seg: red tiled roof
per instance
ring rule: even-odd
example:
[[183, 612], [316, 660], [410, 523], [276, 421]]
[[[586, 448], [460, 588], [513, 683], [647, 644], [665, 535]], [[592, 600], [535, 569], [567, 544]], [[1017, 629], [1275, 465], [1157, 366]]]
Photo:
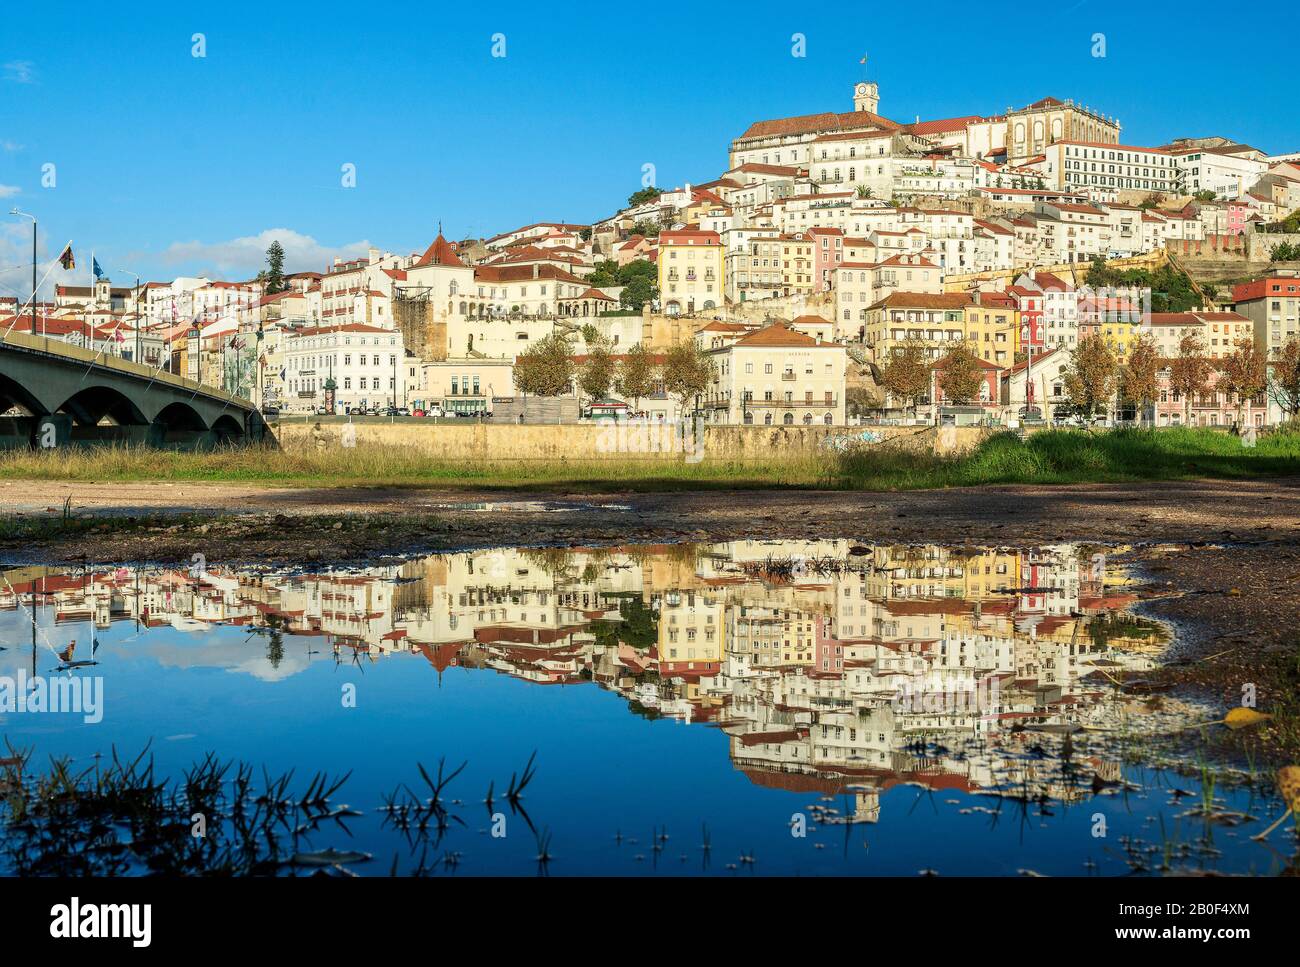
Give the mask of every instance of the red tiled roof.
[[445, 265], [456, 267], [464, 267], [464, 263], [458, 257], [453, 246], [440, 233], [417, 262], [417, 267], [432, 264]]
[[865, 111], [848, 112], [828, 112], [755, 122], [737, 140], [812, 133], [829, 133], [860, 128], [872, 128], [897, 131], [902, 126], [879, 115]]

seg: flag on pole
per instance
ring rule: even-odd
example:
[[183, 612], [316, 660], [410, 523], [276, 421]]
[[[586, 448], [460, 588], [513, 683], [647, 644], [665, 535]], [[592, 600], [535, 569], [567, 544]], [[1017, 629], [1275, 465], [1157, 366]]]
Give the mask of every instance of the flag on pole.
[[865, 55], [860, 59], [859, 63], [864, 66], [867, 62], [867, 56]]
[[92, 255], [92, 271], [96, 280], [104, 278], [104, 273], [97, 260]]
[[64, 270], [70, 270], [75, 268], [75, 259], [70, 242], [61, 253], [58, 260]]

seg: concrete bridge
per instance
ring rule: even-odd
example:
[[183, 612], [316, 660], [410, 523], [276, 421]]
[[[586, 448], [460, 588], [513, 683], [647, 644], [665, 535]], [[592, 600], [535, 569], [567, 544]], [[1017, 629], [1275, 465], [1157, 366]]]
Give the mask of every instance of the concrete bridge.
[[76, 443], [124, 443], [184, 449], [259, 441], [267, 434], [261, 415], [251, 401], [206, 385], [110, 355], [103, 355], [62, 341], [15, 330], [0, 334], [0, 414], [17, 407], [22, 416], [0, 416], [0, 447], [61, 446]]

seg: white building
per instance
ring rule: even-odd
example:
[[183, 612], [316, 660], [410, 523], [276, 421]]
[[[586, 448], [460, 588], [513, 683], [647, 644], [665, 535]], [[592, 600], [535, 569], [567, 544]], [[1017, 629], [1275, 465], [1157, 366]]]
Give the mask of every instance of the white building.
[[284, 364], [284, 390], [282, 394], [286, 409], [309, 412], [328, 405], [332, 389], [335, 412], [386, 406], [395, 402], [399, 407], [406, 403], [408, 372], [402, 335], [397, 329], [349, 323], [341, 325], [306, 328], [286, 333], [282, 353]]

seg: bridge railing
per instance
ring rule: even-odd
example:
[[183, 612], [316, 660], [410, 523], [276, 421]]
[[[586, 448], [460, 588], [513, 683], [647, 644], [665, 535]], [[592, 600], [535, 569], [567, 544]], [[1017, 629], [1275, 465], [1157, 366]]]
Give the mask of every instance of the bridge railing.
[[41, 353], [68, 361], [89, 364], [202, 395], [214, 400], [247, 409], [255, 409], [252, 401], [212, 386], [107, 353], [101, 353], [57, 339], [15, 330], [0, 334], [0, 344], [18, 350]]

